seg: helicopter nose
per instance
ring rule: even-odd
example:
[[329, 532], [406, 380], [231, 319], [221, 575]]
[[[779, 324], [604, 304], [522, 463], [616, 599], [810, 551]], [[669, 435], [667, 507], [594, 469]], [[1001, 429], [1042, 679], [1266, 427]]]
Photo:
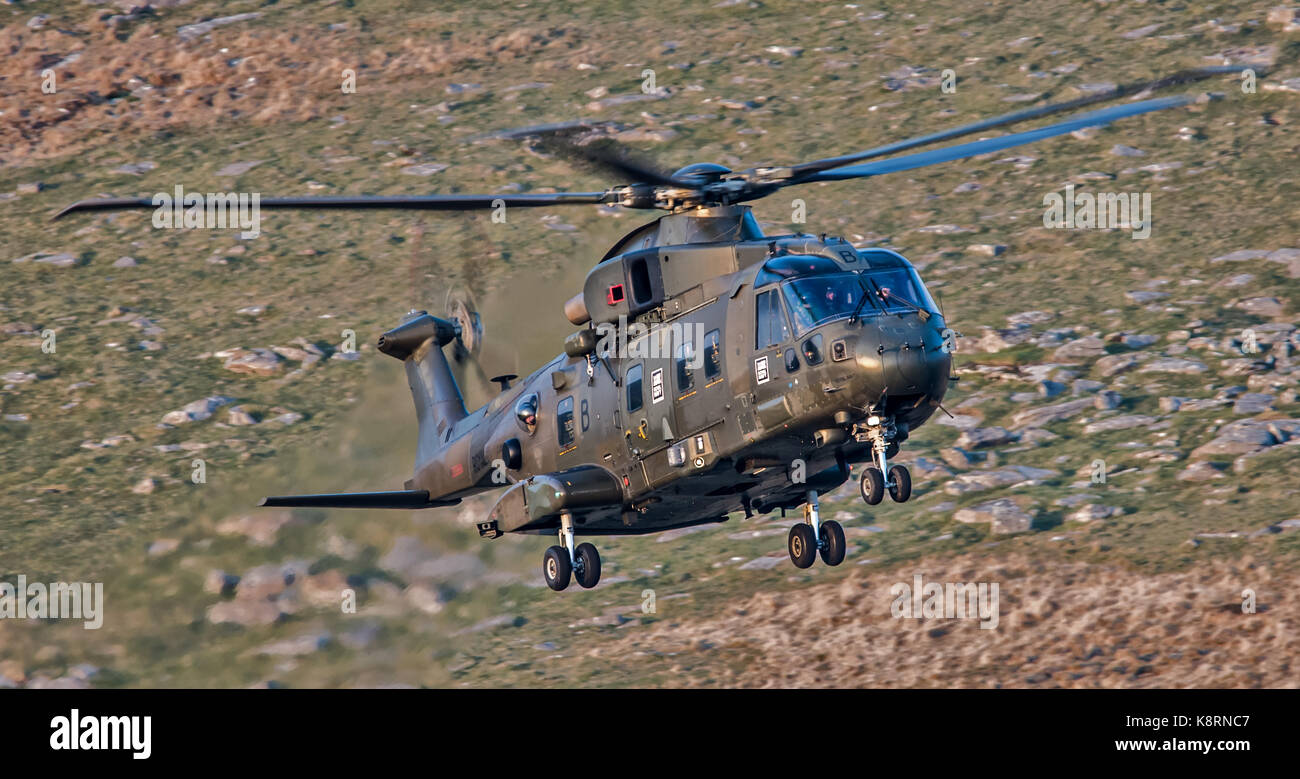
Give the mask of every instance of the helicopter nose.
[[946, 392], [952, 357], [944, 348], [942, 319], [931, 317], [927, 323], [915, 315], [878, 323], [865, 328], [859, 340], [857, 351], [859, 365], [868, 380], [868, 393], [887, 394], [894, 396], [911, 396], [922, 395], [935, 400], [941, 399]]

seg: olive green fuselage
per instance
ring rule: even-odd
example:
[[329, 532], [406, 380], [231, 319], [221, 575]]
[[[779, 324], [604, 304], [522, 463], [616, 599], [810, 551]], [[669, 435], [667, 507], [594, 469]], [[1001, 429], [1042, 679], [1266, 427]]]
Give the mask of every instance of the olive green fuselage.
[[[503, 532], [555, 533], [561, 511], [571, 511], [578, 534], [636, 534], [723, 520], [736, 511], [763, 513], [804, 503], [810, 489], [824, 494], [849, 478], [849, 464], [872, 459], [871, 445], [854, 439], [853, 426], [874, 412], [894, 419], [903, 437], [928, 419], [946, 394], [951, 366], [945, 325], [906, 259], [885, 249], [856, 250], [847, 243], [801, 235], [635, 249], [607, 258], [590, 273], [585, 291], [596, 348], [561, 355], [442, 432], [437, 453], [420, 464], [409, 486], [441, 500], [506, 489], [479, 531], [491, 537]], [[787, 279], [774, 277], [772, 270], [798, 275], [801, 262], [814, 269], [830, 303], [812, 300], [812, 309], [833, 311], [827, 321], [799, 323], [795, 291], [779, 291]], [[904, 273], [916, 280], [906, 304], [882, 305], [870, 284], [874, 275]], [[855, 317], [836, 294], [862, 304]], [[634, 277], [650, 259], [649, 279]]]

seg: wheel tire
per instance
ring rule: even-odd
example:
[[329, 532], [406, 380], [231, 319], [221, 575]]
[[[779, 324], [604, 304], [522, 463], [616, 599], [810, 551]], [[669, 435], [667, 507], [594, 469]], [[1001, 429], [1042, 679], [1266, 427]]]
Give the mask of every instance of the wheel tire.
[[544, 556], [543, 567], [544, 577], [548, 586], [555, 591], [561, 591], [567, 588], [572, 576], [572, 566], [567, 549], [561, 546], [555, 545], [547, 549]]
[[575, 571], [575, 577], [580, 586], [586, 589], [594, 588], [599, 580], [601, 572], [601, 561], [598, 551], [595, 546], [589, 543], [583, 543], [577, 546], [575, 553], [579, 565]]
[[890, 497], [896, 502], [902, 503], [907, 501], [911, 496], [912, 488], [910, 473], [904, 465], [893, 465], [889, 471], [892, 484], [889, 488]]
[[824, 563], [831, 566], [836, 566], [842, 563], [846, 554], [846, 542], [844, 532], [840, 523], [833, 520], [829, 520], [822, 523], [820, 529], [825, 545], [818, 551]]
[[788, 551], [793, 564], [797, 567], [803, 569], [809, 568], [815, 561], [817, 554], [817, 547], [811, 526], [801, 523], [791, 527], [788, 537]]
[[860, 480], [860, 492], [863, 499], [868, 505], [877, 505], [882, 501], [885, 491], [884, 479], [880, 469], [873, 467], [868, 467], [863, 470]]

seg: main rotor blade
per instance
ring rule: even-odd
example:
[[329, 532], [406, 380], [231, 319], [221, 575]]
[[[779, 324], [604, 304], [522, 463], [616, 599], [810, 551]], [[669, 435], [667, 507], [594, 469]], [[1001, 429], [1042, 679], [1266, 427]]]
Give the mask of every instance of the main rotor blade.
[[961, 159], [1001, 150], [1072, 132], [1086, 127], [1103, 125], [1120, 118], [1185, 105], [1194, 101], [1189, 95], [1149, 100], [1088, 113], [1063, 122], [1027, 131], [854, 166], [843, 167], [806, 176], [792, 183], [796, 184], [861, 178], [914, 169], [944, 162]]
[[555, 144], [565, 153], [581, 159], [598, 168], [618, 176], [621, 182], [688, 188], [694, 187], [694, 183], [673, 178], [671, 175], [658, 169], [650, 162], [611, 141], [580, 145], [566, 138], [554, 138], [545, 142]]
[[[497, 208], [500, 204], [509, 207], [543, 207], [580, 204], [599, 204], [617, 202], [617, 198], [610, 192], [562, 192], [554, 193], [518, 194], [395, 196], [353, 195], [259, 198], [258, 207], [269, 209], [386, 209], [460, 211]], [[76, 212], [140, 209], [154, 210], [163, 206], [158, 195], [146, 198], [116, 198], [80, 201], [65, 208], [54, 216], [54, 220]]]
[[1153, 90], [1195, 82], [1215, 76], [1242, 72], [1242, 66], [1213, 66], [1182, 71], [1160, 79], [1119, 86], [1114, 89], [1068, 101], [1031, 108], [922, 136], [852, 154], [818, 160], [791, 166], [792, 178], [800, 182], [808, 175], [854, 163], [968, 135], [1058, 113], [1072, 111], [1087, 106]]
[[553, 151], [561, 156], [577, 159], [613, 176], [621, 183], [635, 183], [683, 188], [695, 187], [694, 182], [680, 180], [659, 169], [650, 160], [609, 138], [598, 139], [579, 144], [577, 138], [583, 130], [589, 131], [597, 129], [591, 126], [576, 126], [557, 125], [552, 127], [525, 128], [499, 137], [518, 138], [533, 137], [539, 139], [541, 148]]

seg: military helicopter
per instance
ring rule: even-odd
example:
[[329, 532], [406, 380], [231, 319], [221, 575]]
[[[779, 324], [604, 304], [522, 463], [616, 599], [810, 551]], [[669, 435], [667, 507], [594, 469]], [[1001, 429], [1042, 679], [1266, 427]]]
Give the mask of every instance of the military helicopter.
[[[443, 349], [472, 352], [483, 331], [473, 308], [455, 301], [447, 318], [416, 311], [378, 338], [378, 351], [404, 363], [419, 426], [414, 474], [401, 491], [267, 497], [262, 506], [420, 509], [455, 505], [471, 494], [506, 488], [476, 528], [485, 539], [512, 533], [559, 535], [543, 556], [543, 576], [551, 590], [564, 590], [573, 578], [586, 589], [599, 583], [602, 562], [595, 546], [576, 537], [641, 534], [725, 521], [733, 511], [749, 516], [803, 507], [804, 519], [790, 528], [786, 546], [794, 566], [839, 565], [847, 554], [842, 525], [820, 517], [818, 498], [847, 481], [853, 465], [861, 462], [860, 493], [867, 504], [909, 500], [912, 482], [907, 467], [889, 462], [904, 441], [938, 409], [952, 381], [951, 332], [913, 265], [895, 250], [856, 247], [841, 238], [803, 234], [764, 235], [747, 203], [791, 186], [872, 177], [1003, 150], [1139, 114], [1188, 105], [1192, 96], [1146, 98], [1151, 91], [1239, 71], [1232, 66], [1199, 69], [989, 119], [843, 156], [736, 171], [717, 164], [693, 163], [669, 175], [626, 151], [577, 142], [554, 128], [535, 129], [556, 148], [621, 177], [627, 183], [601, 191], [536, 194], [296, 197], [261, 199], [261, 208], [462, 210], [607, 204], [669, 212], [623, 236], [588, 272], [582, 290], [564, 305], [564, 314], [575, 328], [560, 354], [523, 379], [499, 375], [497, 397], [472, 413], [467, 410]], [[1086, 113], [1040, 128], [904, 155], [905, 151], [1129, 96], [1143, 99]], [[155, 207], [149, 198], [80, 201], [60, 213]]]

